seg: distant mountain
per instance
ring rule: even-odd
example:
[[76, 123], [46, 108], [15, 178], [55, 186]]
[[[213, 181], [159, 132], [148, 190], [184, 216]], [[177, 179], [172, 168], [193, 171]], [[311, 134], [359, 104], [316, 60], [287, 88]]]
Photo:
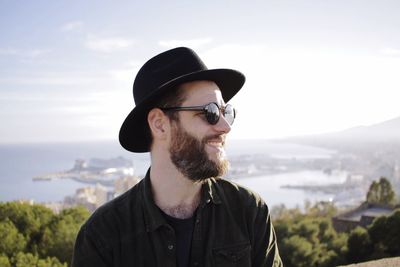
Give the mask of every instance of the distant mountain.
[[393, 119], [379, 123], [368, 126], [362, 126], [353, 128], [339, 132], [335, 134], [330, 134], [327, 136], [336, 136], [336, 138], [347, 139], [355, 141], [368, 141], [379, 142], [396, 141], [400, 141], [400, 117], [398, 117]]
[[300, 143], [318, 146], [339, 148], [345, 146], [351, 146], [387, 144], [400, 144], [400, 117], [396, 118], [379, 123], [367, 126], [361, 126], [348, 129], [339, 132], [305, 136], [295, 137], [289, 138], [284, 140], [296, 143]]

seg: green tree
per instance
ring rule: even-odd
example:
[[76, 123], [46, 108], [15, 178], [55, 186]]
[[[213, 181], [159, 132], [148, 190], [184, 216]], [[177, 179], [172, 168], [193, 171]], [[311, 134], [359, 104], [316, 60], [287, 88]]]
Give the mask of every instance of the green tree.
[[367, 194], [366, 200], [368, 203], [379, 204], [385, 204], [389, 205], [394, 204], [396, 196], [391, 184], [387, 178], [383, 177], [381, 177], [379, 181], [380, 182], [373, 181], [371, 185]]
[[283, 204], [281, 204], [279, 205], [273, 206], [271, 210], [271, 215], [273, 219], [280, 220], [291, 221], [296, 220], [303, 216], [303, 215], [300, 209], [299, 208], [295, 208], [289, 209]]
[[18, 252], [14, 258], [13, 256], [13, 266], [18, 267], [37, 267], [38, 257], [30, 253], [28, 253]]
[[315, 221], [315, 219], [310, 219], [306, 218], [298, 223], [293, 227], [293, 231], [300, 236], [306, 239], [312, 244], [316, 244], [320, 241], [318, 239], [319, 229], [318, 222]]
[[45, 259], [40, 259], [38, 256], [31, 253], [26, 253], [20, 252], [12, 259], [13, 265], [13, 266], [18, 267], [67, 267], [67, 264], [63, 264], [56, 258], [51, 258], [49, 257]]
[[368, 229], [368, 232], [372, 242], [374, 243], [375, 253], [374, 251], [375, 258], [378, 258], [386, 256], [400, 256], [400, 210], [398, 210], [388, 217], [383, 216], [376, 219], [373, 223]]
[[394, 204], [396, 196], [391, 184], [388, 179], [384, 178], [386, 177], [381, 177], [379, 181], [380, 186], [381, 190], [381, 197], [380, 202], [384, 204]]
[[13, 256], [15, 252], [22, 251], [24, 250], [26, 245], [26, 241], [23, 235], [18, 232], [18, 230], [13, 223], [8, 218], [0, 222], [0, 253], [2, 253], [8, 256], [9, 257]]
[[0, 266], [3, 267], [11, 267], [11, 264], [8, 257], [5, 255], [1, 255], [0, 253]]
[[26, 203], [12, 202], [8, 202], [4, 203], [0, 203], [0, 221], [9, 220], [13, 223], [18, 230], [18, 232], [24, 236], [27, 242], [27, 250], [37, 254], [37, 245], [39, 242], [45, 228], [52, 219], [55, 216], [51, 210], [41, 205], [31, 205]]
[[89, 211], [82, 207], [67, 209], [56, 215], [49, 209], [41, 205], [30, 205], [25, 203], [11, 202], [0, 203], [0, 266], [8, 266], [7, 262], [14, 266], [34, 266], [45, 267], [50, 266], [54, 267], [63, 266], [62, 262], [69, 263], [71, 258], [75, 239], [80, 227], [89, 215]]
[[337, 209], [333, 203], [326, 201], [322, 201], [318, 202], [313, 205], [310, 204], [306, 205], [306, 212], [308, 216], [319, 217], [327, 217], [331, 218], [337, 213]]
[[370, 239], [369, 234], [366, 229], [365, 229], [361, 227], [357, 227], [351, 232], [349, 236], [347, 245], [348, 249], [347, 255], [346, 256], [349, 263], [354, 263], [363, 261], [368, 260], [371, 256], [372, 251], [373, 253], [373, 245]]
[[283, 240], [283, 239], [289, 237], [292, 231], [290, 221], [280, 219], [279, 221], [275, 221], [274, 224], [274, 226], [277, 238], [278, 241]]
[[19, 231], [22, 234], [27, 237], [33, 232], [39, 229], [41, 223], [40, 220], [36, 219], [32, 209], [31, 205], [23, 203], [13, 202], [9, 202], [5, 203], [0, 203], [0, 221], [7, 219], [7, 218], [12, 221]]
[[373, 181], [367, 193], [367, 199], [366, 199], [368, 203], [379, 203], [380, 199], [380, 190], [378, 182], [374, 181]]
[[383, 216], [378, 218], [366, 229], [358, 227], [350, 233], [348, 240], [348, 249], [347, 258], [350, 263], [382, 258], [387, 257], [400, 256], [400, 210], [398, 210], [388, 217]]
[[39, 259], [37, 265], [37, 267], [66, 267], [68, 266], [67, 263], [61, 263], [57, 258], [53, 257], [48, 257], [45, 259]]
[[386, 224], [388, 228], [387, 227], [386, 235], [384, 241], [385, 246], [386, 245], [387, 249], [386, 251], [392, 256], [400, 256], [400, 210], [398, 210], [395, 212], [387, 218], [387, 220]]
[[330, 204], [317, 204], [313, 206], [308, 205], [306, 209], [307, 213], [303, 214], [299, 213], [297, 208], [292, 212], [281, 207], [279, 209], [279, 217], [274, 222], [274, 224], [281, 256], [286, 267], [296, 266], [323, 267], [335, 266], [346, 263], [344, 260], [344, 256], [347, 251], [347, 238], [346, 234], [337, 234], [332, 225], [330, 217], [333, 216], [334, 207]]
[[285, 266], [290, 267], [309, 267], [314, 265], [317, 259], [316, 255], [313, 250], [313, 245], [305, 238], [298, 235], [294, 235], [284, 239], [280, 247], [280, 251], [285, 255], [291, 255], [288, 257], [284, 257]]
[[85, 208], [81, 207], [72, 208], [64, 210], [50, 222], [48, 226], [44, 231], [43, 235], [42, 240], [39, 247], [40, 254], [42, 257], [49, 256], [56, 257], [62, 262], [66, 262], [69, 264], [72, 257], [73, 249], [76, 236], [80, 228], [83, 223], [87, 218], [89, 216], [89, 212]]
[[27, 246], [28, 250], [29, 251], [35, 254], [39, 253], [38, 252], [38, 247], [41, 241], [44, 232], [47, 226], [56, 216], [50, 209], [44, 206], [40, 205], [32, 205], [31, 207], [33, 215], [35, 219], [35, 220], [40, 222], [40, 226], [35, 228], [31, 233], [30, 235], [29, 242]]

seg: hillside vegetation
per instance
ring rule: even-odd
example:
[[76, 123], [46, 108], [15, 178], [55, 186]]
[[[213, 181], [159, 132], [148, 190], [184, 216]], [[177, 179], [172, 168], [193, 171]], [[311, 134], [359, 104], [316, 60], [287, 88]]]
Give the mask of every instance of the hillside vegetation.
[[[272, 213], [281, 256], [286, 267], [329, 267], [400, 255], [400, 209], [387, 217], [379, 217], [372, 224], [365, 228], [359, 227], [349, 233], [337, 233], [332, 225], [332, 217], [338, 213], [337, 208], [331, 203], [320, 202], [312, 205], [307, 203], [303, 212], [298, 209], [287, 209], [283, 206], [273, 207]], [[89, 212], [84, 208], [80, 207], [65, 209], [59, 214], [55, 214], [49, 209], [41, 205], [31, 205], [26, 203], [12, 202], [0, 203], [0, 266], [5, 267], [65, 267], [70, 265], [75, 239], [80, 227], [89, 216]], [[377, 182], [372, 183], [366, 198], [368, 201], [387, 204], [393, 203], [394, 196], [387, 180], [382, 178]]]
[[81, 225], [88, 217], [89, 213], [85, 208], [79, 207], [64, 210], [59, 214], [55, 214], [49, 209], [41, 205], [32, 205], [25, 203], [11, 202], [0, 203], [0, 266], [5, 267], [11, 266], [22, 267], [52, 267], [69, 266], [72, 255], [73, 247], [76, 235]]

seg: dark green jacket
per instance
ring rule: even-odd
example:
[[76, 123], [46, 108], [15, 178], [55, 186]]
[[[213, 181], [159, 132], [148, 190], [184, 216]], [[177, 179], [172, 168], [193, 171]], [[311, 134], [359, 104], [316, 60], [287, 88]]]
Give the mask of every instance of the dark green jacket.
[[[76, 241], [72, 263], [73, 267], [104, 266], [122, 267], [127, 266], [156, 266], [169, 267], [176, 266], [175, 237], [174, 230], [168, 224], [153, 200], [150, 181], [149, 171], [145, 178], [127, 192], [96, 210], [80, 230]], [[210, 179], [202, 186], [202, 200], [195, 214], [195, 224], [193, 234], [190, 261], [190, 266], [238, 266], [242, 267], [251, 266], [282, 266], [278, 251], [277, 243], [268, 208], [259, 196], [242, 187], [223, 179]]]

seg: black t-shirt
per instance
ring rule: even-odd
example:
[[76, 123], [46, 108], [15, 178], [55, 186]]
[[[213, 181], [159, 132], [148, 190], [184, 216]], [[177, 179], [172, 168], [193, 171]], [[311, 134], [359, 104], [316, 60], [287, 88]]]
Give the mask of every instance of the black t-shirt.
[[176, 241], [177, 249], [176, 247], [177, 257], [177, 267], [185, 267], [189, 266], [192, 237], [194, 226], [194, 214], [191, 218], [185, 219], [180, 219], [172, 217], [161, 211], [167, 222], [171, 225], [175, 232], [176, 237]]

